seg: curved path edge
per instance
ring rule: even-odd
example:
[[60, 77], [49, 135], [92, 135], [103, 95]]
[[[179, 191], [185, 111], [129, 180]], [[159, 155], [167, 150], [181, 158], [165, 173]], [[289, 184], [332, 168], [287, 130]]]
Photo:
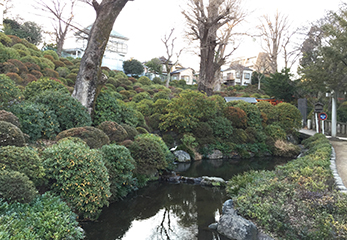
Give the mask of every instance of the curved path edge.
[[342, 180], [337, 170], [336, 159], [336, 155], [334, 147], [331, 144], [332, 152], [330, 160], [330, 168], [332, 171], [335, 181], [337, 188], [341, 193], [343, 193], [347, 194], [347, 189]]

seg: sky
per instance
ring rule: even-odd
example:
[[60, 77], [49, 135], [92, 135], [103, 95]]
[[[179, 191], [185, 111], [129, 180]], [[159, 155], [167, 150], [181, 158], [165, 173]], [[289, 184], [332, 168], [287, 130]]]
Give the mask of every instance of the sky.
[[[199, 71], [199, 58], [193, 50], [193, 45], [188, 44], [184, 35], [186, 26], [185, 20], [181, 10], [187, 9], [187, 0], [135, 0], [128, 2], [116, 20], [114, 30], [129, 38], [127, 59], [134, 58], [140, 61], [147, 61], [155, 57], [166, 56], [166, 49], [162, 40], [174, 27], [175, 44], [175, 50], [185, 49], [180, 56], [179, 61], [184, 67], [191, 67]], [[279, 0], [242, 0], [243, 9], [249, 13], [241, 28], [255, 33], [255, 28], [259, 21], [259, 17], [265, 14], [272, 16], [278, 11], [288, 16], [288, 18], [293, 28], [306, 26], [320, 18], [324, 17], [327, 10], [337, 10], [341, 2], [340, 0], [293, 0], [289, 1]], [[32, 7], [34, 0], [12, 0], [14, 7], [11, 11], [12, 16], [20, 15], [25, 21], [35, 21], [47, 30], [51, 29], [51, 23], [47, 18], [39, 17], [40, 11], [38, 8]], [[233, 58], [244, 56], [249, 57], [256, 56], [261, 49], [261, 44], [259, 40], [252, 38], [242, 38], [238, 50], [230, 57]], [[95, 13], [92, 7], [82, 3], [79, 3], [75, 11], [75, 21], [82, 26], [87, 26], [93, 23], [95, 17]], [[65, 48], [73, 47], [74, 43], [73, 39], [68, 39]]]

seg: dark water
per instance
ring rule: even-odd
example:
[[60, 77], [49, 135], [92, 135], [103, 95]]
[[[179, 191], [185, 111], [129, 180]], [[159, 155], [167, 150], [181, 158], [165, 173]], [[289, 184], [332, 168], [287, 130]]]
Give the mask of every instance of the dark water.
[[[222, 204], [228, 199], [224, 189], [185, 184], [173, 184], [162, 182], [152, 182], [146, 187], [131, 194], [123, 200], [115, 203], [104, 209], [100, 217], [97, 222], [93, 222], [83, 223], [83, 228], [86, 232], [87, 240], [113, 240], [117, 239], [126, 240], [225, 240], [227, 239], [207, 229], [208, 225], [217, 221], [221, 213]], [[188, 164], [179, 164], [177, 170], [184, 170], [181, 175], [193, 177], [206, 176], [216, 176], [221, 177], [227, 180], [236, 174], [253, 169], [273, 169], [275, 165], [286, 163], [286, 159], [263, 158], [252, 159], [239, 161], [223, 160], [205, 160]]]

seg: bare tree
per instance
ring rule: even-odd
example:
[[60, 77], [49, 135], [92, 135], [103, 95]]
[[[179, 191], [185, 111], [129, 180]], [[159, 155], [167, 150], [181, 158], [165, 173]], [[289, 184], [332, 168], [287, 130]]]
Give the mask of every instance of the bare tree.
[[53, 20], [54, 34], [56, 40], [57, 48], [57, 53], [60, 57], [62, 52], [67, 33], [68, 33], [72, 21], [74, 17], [74, 7], [77, 1], [78, 0], [49, 0], [51, 1], [43, 0], [37, 0], [36, 2], [38, 6], [40, 6], [41, 10], [48, 13], [52, 17], [49, 17]]
[[102, 86], [107, 80], [106, 76], [102, 75], [101, 68], [102, 60], [107, 43], [115, 21], [121, 11], [129, 0], [103, 0], [99, 3], [95, 0], [85, 1], [91, 5], [92, 5], [96, 13], [96, 18], [89, 34], [88, 43], [84, 54], [82, 58], [74, 89], [72, 96], [82, 103], [88, 110], [91, 114], [94, 107], [96, 97], [100, 91]]
[[198, 90], [204, 92], [208, 95], [212, 95], [213, 89], [220, 76], [220, 72], [221, 66], [225, 64], [226, 60], [236, 48], [235, 46], [230, 52], [227, 52], [227, 46], [232, 42], [232, 38], [235, 34], [234, 29], [238, 24], [244, 20], [245, 14], [241, 9], [241, 0], [208, 0], [208, 4], [206, 7], [205, 4], [206, 0], [189, 0], [188, 10], [184, 11], [183, 12], [189, 26], [188, 36], [195, 40], [199, 40], [200, 44], [200, 70], [199, 75]]
[[271, 73], [274, 73], [278, 71], [278, 57], [280, 53], [283, 40], [284, 34], [289, 29], [288, 17], [283, 15], [277, 11], [273, 19], [268, 15], [263, 15], [260, 20], [260, 25], [256, 27], [260, 30], [261, 37], [264, 42], [265, 46], [263, 46], [264, 51], [269, 55], [271, 66]]
[[271, 72], [271, 64], [269, 56], [269, 54], [262, 52], [261, 51], [258, 55], [255, 65], [254, 66], [254, 70], [257, 72], [258, 86], [259, 91], [261, 88], [261, 82], [265, 75], [269, 75]]
[[162, 41], [164, 44], [166, 48], [167, 57], [164, 62], [165, 68], [166, 68], [167, 76], [166, 83], [166, 87], [169, 87], [169, 85], [171, 74], [172, 68], [178, 63], [179, 57], [183, 50], [182, 48], [176, 55], [176, 62], [174, 63], [173, 64], [171, 59], [172, 59], [174, 52], [174, 43], [176, 39], [177, 38], [173, 38], [170, 42], [170, 40], [174, 31], [174, 29], [171, 29], [171, 31], [169, 35], [165, 35]]

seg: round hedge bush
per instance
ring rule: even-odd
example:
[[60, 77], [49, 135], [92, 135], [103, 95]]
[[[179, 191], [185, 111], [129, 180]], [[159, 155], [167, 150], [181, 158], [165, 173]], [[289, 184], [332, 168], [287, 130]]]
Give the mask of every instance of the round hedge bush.
[[137, 103], [138, 103], [143, 100], [145, 99], [152, 100], [150, 96], [147, 92], [141, 92], [137, 94], [132, 98], [132, 101], [136, 102]]
[[246, 113], [247, 117], [247, 126], [251, 127], [255, 127], [257, 129], [261, 129], [262, 127], [261, 113], [256, 105], [244, 101], [240, 101], [235, 107], [237, 107], [241, 109]]
[[36, 195], [37, 191], [32, 181], [24, 174], [17, 171], [0, 170], [0, 198], [2, 198], [9, 202], [13, 202], [28, 203], [32, 201]]
[[25, 89], [24, 94], [24, 95], [26, 99], [30, 99], [34, 97], [47, 90], [56, 91], [60, 91], [63, 93], [69, 93], [67, 89], [64, 85], [60, 83], [55, 80], [47, 78], [42, 78], [38, 80], [30, 83], [29, 82]]
[[111, 196], [110, 201], [117, 200], [126, 196], [132, 190], [136, 189], [136, 186], [133, 175], [133, 170], [135, 169], [136, 163], [132, 157], [129, 150], [126, 147], [113, 144], [103, 146], [100, 150], [102, 153], [103, 159], [108, 170], [110, 185]]
[[165, 159], [165, 154], [162, 148], [158, 142], [153, 139], [145, 138], [138, 138], [130, 145], [129, 149], [133, 158], [135, 159], [137, 165], [135, 172], [140, 175], [143, 175], [147, 177], [151, 177], [155, 176], [158, 171], [167, 168], [167, 163]]
[[45, 149], [42, 153], [43, 163], [46, 170], [46, 175], [53, 183], [50, 188], [55, 192], [71, 206], [82, 218], [89, 219], [96, 219], [101, 212], [101, 208], [108, 205], [108, 199], [110, 196], [110, 184], [107, 169], [102, 160], [102, 156], [98, 150], [91, 149], [79, 139], [75, 140], [70, 138], [60, 140], [57, 144]]
[[60, 126], [56, 115], [53, 111], [48, 109], [48, 107], [42, 104], [38, 104], [29, 102], [21, 102], [23, 103], [13, 105], [10, 109], [14, 114], [18, 117], [21, 124], [21, 130], [25, 133], [29, 135], [31, 141], [35, 141], [40, 138], [51, 139], [55, 138], [56, 134], [60, 132]]
[[125, 139], [130, 140], [134, 140], [135, 136], [139, 135], [139, 133], [136, 129], [136, 128], [127, 124], [121, 124], [121, 126], [125, 129], [127, 133], [127, 138]]
[[119, 124], [115, 122], [110, 121], [106, 121], [97, 126], [97, 128], [103, 131], [109, 138], [110, 142], [120, 142], [124, 141], [127, 137], [127, 133], [125, 129]]
[[3, 200], [0, 200], [0, 211], [2, 223], [7, 223], [0, 225], [0, 230], [2, 239], [20, 240], [27, 239], [73, 239], [75, 240], [84, 239], [84, 234], [80, 227], [78, 222], [76, 219], [77, 215], [73, 213], [68, 205], [58, 197], [50, 192], [46, 192], [45, 194], [37, 196], [28, 204], [12, 203], [8, 203]]
[[232, 122], [226, 118], [224, 117], [217, 117], [209, 120], [208, 123], [209, 124], [213, 131], [213, 135], [222, 139], [229, 139], [232, 137], [233, 129]]
[[72, 97], [68, 94], [57, 91], [46, 91], [36, 97], [32, 100], [36, 103], [45, 105], [48, 109], [53, 111], [57, 117], [60, 127], [61, 131], [77, 127], [90, 126], [92, 122], [88, 111], [79, 101]]
[[151, 85], [152, 83], [152, 82], [149, 78], [145, 76], [141, 76], [138, 80], [137, 82], [143, 85]]
[[20, 101], [20, 100], [22, 96], [21, 90], [17, 87], [13, 80], [12, 80], [4, 74], [0, 74], [0, 109], [5, 109], [5, 110], [9, 109], [11, 105], [15, 102]]
[[245, 112], [241, 109], [236, 107], [228, 106], [224, 108], [224, 115], [227, 119], [231, 121], [233, 126], [236, 128], [241, 128], [245, 129], [247, 126], [247, 116]]
[[0, 121], [0, 146], [16, 146], [20, 147], [24, 146], [25, 142], [25, 139], [22, 131], [17, 127], [11, 123], [3, 121]]
[[17, 116], [16, 116], [11, 112], [6, 111], [4, 110], [0, 110], [0, 121], [3, 121], [11, 123], [17, 127], [20, 128], [20, 123]]
[[273, 124], [271, 124], [265, 127], [264, 131], [267, 136], [271, 137], [274, 141], [279, 140], [285, 140], [286, 136], [286, 132], [278, 125], [275, 123]]
[[298, 108], [291, 104], [287, 103], [280, 103], [275, 106], [278, 115], [278, 119], [277, 123], [282, 129], [286, 131], [286, 133], [292, 133], [298, 130], [302, 127], [302, 117], [301, 113], [298, 109]]
[[36, 151], [27, 147], [5, 146], [0, 148], [0, 167], [1, 169], [17, 171], [22, 173], [29, 177], [32, 182], [37, 186], [43, 184], [43, 179], [45, 175], [45, 171], [43, 167], [42, 161], [41, 159]]
[[81, 139], [85, 142], [86, 142], [89, 147], [93, 149], [96, 148], [100, 148], [104, 145], [106, 145], [110, 143], [109, 137], [101, 130], [90, 126], [85, 126], [87, 127], [81, 127], [69, 129], [61, 132], [56, 136], [56, 140], [58, 141], [61, 139], [69, 137], [76, 137]]

